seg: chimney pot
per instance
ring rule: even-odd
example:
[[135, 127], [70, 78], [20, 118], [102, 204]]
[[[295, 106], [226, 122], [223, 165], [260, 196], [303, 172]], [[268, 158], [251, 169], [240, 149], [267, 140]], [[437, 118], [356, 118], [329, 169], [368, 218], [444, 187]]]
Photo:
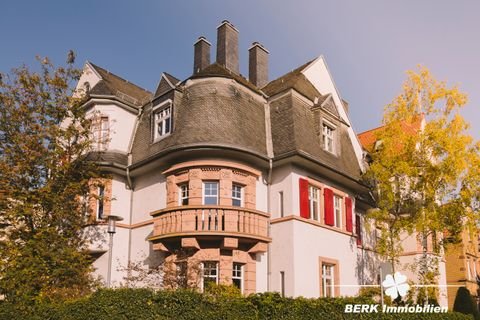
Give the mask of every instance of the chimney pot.
[[238, 30], [227, 20], [223, 20], [221, 24], [217, 28], [217, 51], [216, 60], [218, 64], [225, 66], [229, 70], [234, 73], [239, 74], [238, 34]]
[[269, 51], [263, 46], [258, 42], [253, 42], [251, 47], [249, 49], [249, 81], [256, 86], [260, 88], [268, 83], [268, 59]]
[[210, 49], [211, 45], [204, 36], [200, 36], [196, 42], [194, 44], [194, 61], [193, 74], [197, 74], [208, 66], [210, 65]]

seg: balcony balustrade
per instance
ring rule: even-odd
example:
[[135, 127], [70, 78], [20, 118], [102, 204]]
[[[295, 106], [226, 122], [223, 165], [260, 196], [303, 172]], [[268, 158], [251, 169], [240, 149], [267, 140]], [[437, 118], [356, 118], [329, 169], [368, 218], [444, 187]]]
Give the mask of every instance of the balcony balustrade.
[[182, 206], [163, 209], [150, 213], [154, 218], [154, 232], [152, 238], [156, 240], [174, 237], [208, 235], [227, 236], [241, 238], [249, 238], [269, 242], [268, 233], [268, 228], [269, 214], [259, 211], [242, 207], [220, 206]]

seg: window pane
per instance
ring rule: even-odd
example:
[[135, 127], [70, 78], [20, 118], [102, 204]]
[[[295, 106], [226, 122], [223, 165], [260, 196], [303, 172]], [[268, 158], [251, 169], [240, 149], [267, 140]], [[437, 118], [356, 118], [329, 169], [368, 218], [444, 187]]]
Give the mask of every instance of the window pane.
[[163, 133], [163, 122], [159, 122], [157, 125], [157, 132], [160, 137]]
[[217, 197], [210, 197], [212, 196], [208, 197], [206, 196], [204, 199], [204, 204], [207, 205], [216, 205], [218, 204]]
[[242, 264], [236, 263], [233, 264], [232, 280], [233, 284], [241, 290], [242, 290]]
[[310, 210], [312, 219], [317, 220], [319, 220], [319, 189], [315, 187], [311, 186], [309, 186], [309, 192]]
[[204, 204], [207, 205], [217, 205], [218, 203], [218, 182], [205, 182], [204, 185]]
[[165, 121], [165, 134], [170, 133], [170, 118], [167, 118]]
[[205, 289], [208, 285], [208, 283], [217, 283], [218, 281], [218, 263], [216, 262], [209, 261], [207, 262], [203, 262], [203, 289]]
[[105, 192], [104, 186], [100, 186], [98, 187], [98, 191], [97, 210], [97, 218], [99, 219], [103, 219], [104, 209], [104, 190]]
[[232, 205], [235, 206], [241, 206], [242, 204], [242, 186], [233, 184], [235, 185], [232, 186]]
[[188, 205], [189, 192], [188, 185], [189, 184], [184, 184], [180, 186], [180, 198], [179, 204], [182, 205]]
[[322, 264], [322, 295], [325, 297], [333, 297], [334, 295], [334, 271], [335, 265], [329, 264]]

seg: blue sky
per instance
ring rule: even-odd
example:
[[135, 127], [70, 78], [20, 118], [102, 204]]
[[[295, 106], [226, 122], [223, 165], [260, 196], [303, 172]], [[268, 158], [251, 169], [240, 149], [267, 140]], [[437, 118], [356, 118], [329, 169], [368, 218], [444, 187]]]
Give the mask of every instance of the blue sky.
[[203, 34], [214, 46], [216, 42], [216, 28], [222, 20], [228, 19], [240, 30], [240, 67], [243, 74], [247, 74], [247, 50], [252, 41], [259, 41], [270, 50], [270, 79], [275, 78], [320, 55], [324, 55], [343, 98], [349, 101], [351, 118], [357, 133], [380, 125], [383, 108], [401, 89], [406, 70], [415, 68], [419, 64], [427, 66], [438, 79], [447, 80], [449, 84], [458, 84], [462, 90], [469, 94], [469, 102], [463, 113], [472, 125], [471, 133], [479, 140], [480, 100], [480, 18], [480, 1], [445, 1], [439, 0], [407, 1], [373, 1], [369, 0], [311, 1], [246, 0], [238, 1], [212, 0], [170, 1], [150, 0], [128, 1], [123, 0], [111, 1], [88, 0], [80, 1], [3, 1], [0, 7], [0, 27], [2, 38], [0, 54], [0, 71], [5, 72], [23, 63], [33, 64], [35, 55], [49, 56], [56, 63], [63, 63], [68, 49], [75, 49], [79, 68], [87, 59], [149, 90], [154, 90], [162, 71], [166, 71], [183, 80], [191, 74], [193, 59], [193, 42]]

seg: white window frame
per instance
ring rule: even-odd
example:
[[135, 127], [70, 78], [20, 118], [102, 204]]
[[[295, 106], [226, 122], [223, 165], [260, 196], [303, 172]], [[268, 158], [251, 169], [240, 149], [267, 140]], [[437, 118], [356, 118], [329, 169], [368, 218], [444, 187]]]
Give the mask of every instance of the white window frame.
[[[173, 113], [172, 100], [168, 99], [153, 108], [152, 113], [153, 117], [152, 121], [153, 123], [154, 137], [154, 141], [159, 140], [171, 134], [173, 128], [172, 113]], [[158, 131], [158, 127], [161, 122], [162, 124], [162, 131], [160, 134]], [[169, 132], [166, 131], [166, 125], [167, 121], [169, 124]], [[161, 116], [157, 118], [158, 115], [165, 113], [167, 114]]]
[[110, 123], [108, 115], [95, 115], [92, 120], [92, 125], [93, 145], [94, 149], [99, 151], [106, 150], [108, 146], [110, 131]]
[[[207, 197], [210, 198], [214, 198], [214, 196], [210, 195], [206, 195], [206, 185], [211, 183], [215, 183], [217, 187], [216, 188], [216, 194], [215, 196], [216, 200], [216, 204], [214, 205], [218, 205], [219, 203], [219, 181], [203, 181], [202, 196], [202, 204], [205, 205], [206, 205], [206, 201], [205, 201]], [[208, 204], [211, 205], [213, 204]]]
[[[178, 204], [179, 206], [188, 205], [189, 203], [189, 187], [188, 183], [184, 183], [179, 185], [178, 184], [179, 200]], [[183, 200], [187, 200], [187, 204], [183, 204]], [[186, 190], [182, 189], [186, 187]], [[186, 197], [185, 195], [186, 192]]]
[[[215, 283], [218, 284], [219, 278], [219, 262], [217, 261], [205, 261], [201, 263], [202, 278], [201, 285], [201, 291], [203, 292], [205, 289], [205, 279], [208, 278], [213, 278], [215, 279]], [[206, 275], [205, 272], [206, 268], [206, 264], [215, 264], [215, 268], [216, 274], [215, 276], [210, 275]], [[211, 269], [210, 266], [209, 269]]]
[[336, 126], [324, 120], [322, 122], [322, 138], [323, 146], [324, 150], [333, 154], [334, 154], [336, 149], [335, 142], [336, 130]]
[[341, 229], [342, 225], [343, 207], [342, 202], [343, 204], [343, 197], [342, 197], [338, 195], [334, 194], [334, 226]]
[[[312, 185], [309, 185], [309, 199], [310, 217], [311, 219], [316, 221], [320, 221], [320, 198], [321, 200], [320, 193], [320, 188], [317, 187]], [[316, 211], [314, 204], [316, 201]]]
[[[322, 263], [322, 297], [335, 297], [335, 264], [326, 263]], [[327, 275], [327, 268], [330, 269], [330, 275]], [[331, 281], [330, 285], [327, 286], [327, 280]], [[327, 295], [327, 290], [330, 290], [330, 296]]]
[[[242, 294], [244, 290], [244, 282], [243, 278], [244, 272], [244, 266], [243, 264], [234, 262], [232, 268], [232, 284], [234, 283], [233, 281], [234, 279], [239, 280], [240, 280], [240, 290]], [[240, 267], [239, 271], [238, 268], [236, 271], [236, 267]], [[238, 274], [239, 272], [239, 276]]]
[[[243, 207], [244, 205], [243, 199], [244, 197], [244, 186], [241, 185], [236, 183], [233, 183], [232, 186], [232, 206]], [[240, 189], [240, 193], [239, 198], [237, 195], [235, 191], [234, 192], [235, 188], [239, 188]], [[234, 200], [236, 200], [240, 202], [241, 203], [237, 206], [238, 205], [234, 205]]]
[[[105, 200], [104, 202], [105, 196], [105, 186], [101, 185], [97, 187], [97, 194], [96, 213], [96, 219], [99, 220], [103, 220], [105, 217]], [[103, 209], [101, 210], [100, 211], [100, 206]]]

